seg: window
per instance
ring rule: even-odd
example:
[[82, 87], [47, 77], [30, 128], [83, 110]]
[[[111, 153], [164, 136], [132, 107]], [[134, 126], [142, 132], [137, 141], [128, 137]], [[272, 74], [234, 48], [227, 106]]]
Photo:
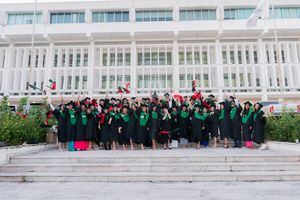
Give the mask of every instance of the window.
[[102, 84], [101, 82], [102, 89], [106, 89], [107, 85], [106, 87], [107, 83], [107, 76], [102, 76], [102, 80], [101, 78], [102, 82]]
[[[10, 25], [28, 24], [32, 24], [33, 23], [33, 19], [34, 13], [16, 13], [14, 14], [8, 14], [7, 24]], [[42, 13], [36, 13], [35, 16], [35, 24], [41, 24], [42, 20]]]
[[198, 10], [180, 10], [180, 14], [179, 15], [180, 21], [200, 20], [216, 20], [216, 10], [214, 9], [200, 9]]
[[131, 57], [130, 53], [125, 53], [125, 66], [130, 66], [131, 64]]
[[208, 60], [207, 55], [208, 57], [207, 52], [208, 51], [203, 51], [202, 54], [202, 64], [208, 64]]
[[185, 59], [184, 52], [179, 52], [179, 65], [184, 65], [185, 63]]
[[229, 85], [228, 74], [226, 73], [224, 73], [224, 85], [225, 87], [229, 87]]
[[254, 10], [254, 8], [231, 8], [227, 9], [224, 9], [224, 20], [244, 20], [249, 18], [253, 12]]
[[87, 76], [85, 76], [87, 75], [83, 76], [82, 81], [82, 89], [87, 89]]
[[102, 64], [103, 66], [107, 66], [107, 60], [108, 62], [107, 57], [107, 53], [103, 53], [102, 60]]
[[79, 80], [80, 82], [79, 76], [75, 76], [75, 89], [79, 89]]
[[57, 13], [51, 13], [50, 16], [50, 23], [53, 24], [73, 23], [84, 23], [85, 21], [85, 13], [83, 12], [61, 12]]
[[270, 17], [274, 17], [278, 19], [282, 19], [295, 18], [300, 18], [300, 7], [278, 7], [274, 8], [274, 9], [275, 12], [273, 14], [273, 10], [271, 7], [270, 10]]
[[73, 65], [73, 54], [69, 54], [69, 67], [72, 67]]
[[58, 63], [58, 55], [56, 53], [54, 56], [54, 67], [57, 67]]
[[[170, 52], [151, 52], [151, 55], [150, 52], [144, 52], [144, 54], [142, 53], [138, 53], [137, 56], [137, 63], [139, 66], [144, 65], [172, 65], [172, 53]], [[130, 53], [128, 56], [128, 59], [130, 59]]]
[[72, 76], [68, 76], [67, 87], [68, 91], [69, 90], [71, 89], [72, 80]]
[[242, 64], [242, 52], [240, 51], [238, 51], [238, 63], [241, 64]]
[[253, 51], [254, 59], [254, 63], [257, 64], [258, 62], [258, 58], [257, 51]]
[[88, 66], [88, 54], [86, 52], [84, 55], [83, 66]]
[[180, 88], [185, 88], [186, 86], [186, 79], [185, 81], [186, 77], [185, 74], [180, 74], [179, 76], [180, 84]]
[[76, 67], [79, 67], [80, 65], [81, 58], [81, 54], [77, 53], [79, 54], [76, 54]]
[[136, 11], [136, 21], [139, 22], [156, 21], [172, 21], [173, 19], [173, 11], [171, 10], [145, 10], [143, 11]]
[[110, 53], [110, 66], [115, 66], [115, 54], [114, 53]]
[[123, 53], [117, 53], [117, 66], [123, 66]]
[[223, 64], [227, 64], [227, 52], [226, 51], [222, 51], [222, 62]]

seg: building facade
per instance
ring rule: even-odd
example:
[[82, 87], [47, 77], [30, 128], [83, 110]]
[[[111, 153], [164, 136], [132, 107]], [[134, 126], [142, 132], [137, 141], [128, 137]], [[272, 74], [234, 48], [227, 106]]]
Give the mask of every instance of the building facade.
[[[131, 96], [146, 96], [155, 91], [160, 94], [173, 90], [185, 94], [191, 94], [192, 79], [197, 81], [197, 87], [206, 95], [213, 92], [221, 100], [224, 94], [233, 94], [241, 99], [266, 100], [278, 100], [281, 95], [281, 87], [286, 101], [300, 101], [300, 0], [274, 0], [274, 13], [270, 11], [270, 19], [260, 20], [255, 28], [247, 28], [246, 23], [259, 0], [188, 0], [184, 1], [170, 0], [99, 0], [95, 1], [38, 3], [34, 20], [34, 4], [0, 4], [0, 96], [9, 95], [11, 100], [15, 101], [28, 94], [28, 82], [44, 89], [50, 79], [57, 81], [57, 89], [52, 92], [53, 99], [58, 100], [61, 95], [68, 99], [81, 94], [99, 98], [107, 95], [116, 95], [117, 87], [130, 82]], [[31, 90], [30, 98], [35, 101], [42, 100], [43, 94], [39, 91]], [[274, 39], [275, 26], [278, 34], [279, 41], [277, 46]], [[34, 48], [31, 47], [31, 37], [34, 30]]]

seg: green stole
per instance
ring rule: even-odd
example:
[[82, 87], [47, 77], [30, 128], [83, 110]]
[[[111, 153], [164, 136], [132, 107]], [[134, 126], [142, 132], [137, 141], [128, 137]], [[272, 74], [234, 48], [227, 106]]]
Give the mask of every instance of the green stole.
[[248, 120], [253, 112], [253, 110], [251, 109], [249, 109], [247, 115], [243, 115], [242, 119], [242, 123], [245, 124], [246, 124]]
[[65, 118], [65, 113], [64, 115], [63, 111], [59, 110], [60, 114], [62, 117], [63, 118]]
[[152, 111], [151, 118], [153, 119], [157, 119], [158, 117], [158, 113], [156, 111]]
[[254, 121], [256, 121], [257, 115], [263, 110], [258, 110], [260, 111], [254, 112], [253, 118], [254, 116]]
[[235, 115], [237, 111], [237, 107], [233, 107], [230, 112], [230, 118], [231, 120], [234, 119]]
[[87, 119], [86, 112], [85, 111], [81, 111], [82, 125], [86, 125], [87, 123]]
[[185, 119], [186, 118], [189, 116], [189, 113], [185, 111], [181, 111], [180, 117]]
[[142, 127], [146, 126], [147, 122], [149, 118], [149, 114], [142, 111], [140, 115], [140, 126], [144, 126]]
[[218, 119], [220, 120], [224, 119], [225, 115], [224, 117], [225, 113], [225, 110], [223, 108], [220, 113], [220, 115]]
[[126, 122], [129, 122], [129, 115], [127, 114], [121, 114], [122, 119]]
[[76, 125], [77, 120], [76, 119], [74, 110], [69, 110], [70, 120], [71, 125]]

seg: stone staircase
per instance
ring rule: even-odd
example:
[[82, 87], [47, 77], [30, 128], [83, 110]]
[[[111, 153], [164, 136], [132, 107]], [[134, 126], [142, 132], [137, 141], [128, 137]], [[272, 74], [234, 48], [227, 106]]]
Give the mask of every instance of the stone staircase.
[[300, 180], [300, 155], [289, 152], [278, 152], [273, 150], [263, 151], [243, 149], [204, 149], [198, 150], [192, 149], [166, 150], [126, 151], [102, 151], [80, 152], [60, 152], [56, 150], [23, 156], [12, 157], [7, 165], [0, 166], [0, 182], [7, 182], [191, 182], [214, 181], [293, 181]]

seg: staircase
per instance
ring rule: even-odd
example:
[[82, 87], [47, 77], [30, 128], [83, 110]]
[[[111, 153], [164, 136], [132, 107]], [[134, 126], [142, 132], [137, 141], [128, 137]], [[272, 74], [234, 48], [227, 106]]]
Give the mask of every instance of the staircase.
[[290, 181], [300, 180], [300, 155], [289, 152], [278, 152], [273, 150], [263, 151], [243, 149], [209, 149], [196, 150], [192, 149], [166, 150], [126, 151], [102, 151], [80, 152], [60, 152], [56, 150], [11, 158], [8, 164], [0, 166], [0, 182], [107, 182], [194, 182], [217, 181]]

